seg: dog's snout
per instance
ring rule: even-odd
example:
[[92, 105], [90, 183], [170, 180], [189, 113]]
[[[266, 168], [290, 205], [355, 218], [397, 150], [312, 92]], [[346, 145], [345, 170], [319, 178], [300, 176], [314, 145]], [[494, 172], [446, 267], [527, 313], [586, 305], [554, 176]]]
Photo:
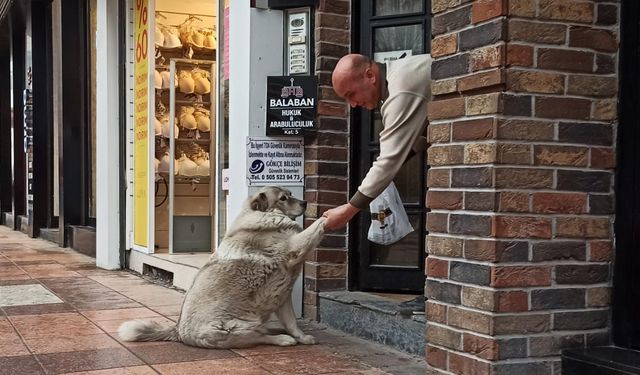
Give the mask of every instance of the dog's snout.
[[305, 201], [301, 201], [301, 204], [304, 209], [306, 209], [307, 205], [307, 202]]

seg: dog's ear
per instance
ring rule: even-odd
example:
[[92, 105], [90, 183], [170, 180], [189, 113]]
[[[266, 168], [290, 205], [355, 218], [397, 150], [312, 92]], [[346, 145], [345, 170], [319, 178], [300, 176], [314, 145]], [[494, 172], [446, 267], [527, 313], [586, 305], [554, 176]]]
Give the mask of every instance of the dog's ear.
[[266, 194], [264, 193], [260, 193], [259, 195], [252, 200], [251, 205], [252, 210], [265, 212], [268, 208], [268, 198]]

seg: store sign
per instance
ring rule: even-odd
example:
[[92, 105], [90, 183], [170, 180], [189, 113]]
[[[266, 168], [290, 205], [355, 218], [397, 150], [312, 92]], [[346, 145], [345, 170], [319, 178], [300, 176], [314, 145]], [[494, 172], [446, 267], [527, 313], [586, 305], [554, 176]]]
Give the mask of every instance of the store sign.
[[271, 136], [287, 135], [288, 136], [301, 136], [304, 129], [313, 129], [315, 126], [315, 122], [317, 103], [317, 89], [318, 85], [316, 76], [272, 76], [267, 78], [267, 114], [266, 135]]
[[148, 166], [149, 154], [149, 134], [148, 130], [149, 116], [149, 105], [148, 100], [149, 94], [148, 53], [149, 49], [148, 22], [149, 18], [148, 9], [148, 0], [135, 0], [135, 22], [134, 39], [135, 43], [134, 80], [134, 190], [134, 245], [146, 248], [148, 244], [148, 232], [149, 170]]
[[248, 162], [247, 167], [247, 182], [248, 186], [266, 186], [270, 185], [291, 186], [304, 186], [304, 143], [302, 138], [296, 139], [258, 138], [248, 136], [247, 141]]

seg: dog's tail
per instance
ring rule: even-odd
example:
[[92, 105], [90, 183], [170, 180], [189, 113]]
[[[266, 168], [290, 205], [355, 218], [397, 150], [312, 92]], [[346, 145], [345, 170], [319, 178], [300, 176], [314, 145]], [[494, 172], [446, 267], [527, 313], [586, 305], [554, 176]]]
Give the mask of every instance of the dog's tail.
[[121, 339], [125, 341], [179, 341], [179, 337], [176, 325], [170, 326], [164, 326], [155, 321], [147, 320], [134, 320], [125, 322], [119, 327], [118, 332]]

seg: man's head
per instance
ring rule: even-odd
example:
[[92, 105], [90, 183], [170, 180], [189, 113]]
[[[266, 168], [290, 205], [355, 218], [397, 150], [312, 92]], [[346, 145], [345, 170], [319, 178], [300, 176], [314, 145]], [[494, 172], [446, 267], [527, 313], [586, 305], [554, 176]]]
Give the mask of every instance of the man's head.
[[351, 107], [361, 106], [371, 110], [378, 107], [380, 99], [380, 69], [374, 61], [364, 55], [356, 54], [348, 54], [339, 60], [332, 74], [332, 85], [337, 95], [345, 99]]

